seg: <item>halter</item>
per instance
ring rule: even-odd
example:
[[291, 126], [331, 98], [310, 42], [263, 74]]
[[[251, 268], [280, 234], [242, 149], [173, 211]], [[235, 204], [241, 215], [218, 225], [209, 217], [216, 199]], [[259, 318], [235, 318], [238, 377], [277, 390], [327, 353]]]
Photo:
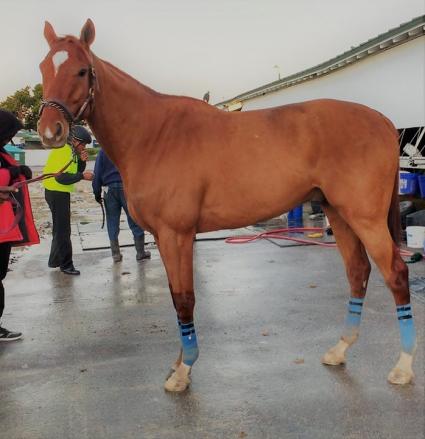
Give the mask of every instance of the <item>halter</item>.
[[59, 100], [49, 99], [42, 100], [39, 112], [39, 118], [40, 118], [45, 107], [51, 107], [61, 112], [65, 119], [69, 123], [69, 128], [70, 136], [73, 137], [73, 125], [80, 121], [83, 114], [89, 105], [91, 105], [91, 111], [94, 104], [94, 97], [96, 81], [96, 75], [95, 70], [93, 65], [90, 65], [88, 70], [89, 76], [89, 90], [88, 95], [84, 102], [75, 116], [73, 114], [65, 104]]

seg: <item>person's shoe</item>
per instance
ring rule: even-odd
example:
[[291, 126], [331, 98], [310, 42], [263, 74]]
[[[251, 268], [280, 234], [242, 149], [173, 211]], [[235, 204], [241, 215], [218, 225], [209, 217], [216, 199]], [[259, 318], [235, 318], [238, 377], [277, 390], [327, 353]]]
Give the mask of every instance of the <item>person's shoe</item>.
[[76, 267], [73, 266], [72, 266], [65, 268], [61, 268], [61, 272], [68, 275], [80, 275], [80, 271], [74, 268]]
[[7, 330], [7, 329], [0, 326], [0, 342], [8, 342], [18, 340], [22, 338], [22, 333], [18, 332], [14, 332]]
[[114, 262], [120, 262], [122, 259], [122, 254], [120, 253], [120, 249], [118, 240], [114, 241], [110, 241], [110, 244], [112, 256]]
[[136, 260], [138, 261], [147, 259], [151, 259], [151, 252], [149, 251], [144, 251], [143, 254], [136, 254]]
[[143, 235], [139, 237], [135, 237], [134, 240], [136, 251], [136, 260], [139, 261], [152, 258], [151, 257], [151, 253], [149, 251], [145, 251], [145, 235]]

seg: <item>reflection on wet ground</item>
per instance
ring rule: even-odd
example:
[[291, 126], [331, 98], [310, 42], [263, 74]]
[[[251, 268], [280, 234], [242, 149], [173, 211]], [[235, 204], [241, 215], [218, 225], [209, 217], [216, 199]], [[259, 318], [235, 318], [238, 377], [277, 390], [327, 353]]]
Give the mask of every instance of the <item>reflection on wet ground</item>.
[[[191, 388], [181, 396], [163, 392], [163, 380], [178, 353], [176, 318], [168, 290], [168, 282], [157, 250], [152, 246], [152, 260], [137, 264], [133, 247], [123, 248], [123, 263], [113, 264], [108, 250], [82, 251], [78, 233], [74, 233], [75, 264], [83, 273], [78, 277], [69, 277], [47, 267], [48, 241], [21, 254], [6, 280], [7, 298], [4, 326], [24, 331], [25, 340], [0, 346], [0, 413], [2, 437], [35, 439], [80, 438], [303, 438], [418, 438], [423, 434], [424, 378], [424, 304], [413, 297], [419, 339], [416, 366], [416, 384], [402, 388], [389, 385], [385, 378], [397, 359], [399, 347], [398, 330], [392, 298], [375, 269], [371, 277], [359, 342], [350, 350], [346, 367], [329, 368], [320, 364], [320, 356], [338, 340], [345, 315], [347, 288], [343, 266], [336, 250], [313, 247], [279, 247], [267, 241], [255, 242], [248, 245], [229, 245], [221, 241], [196, 242], [196, 317], [201, 355], [193, 370]], [[424, 263], [411, 266], [412, 274], [420, 275]]]

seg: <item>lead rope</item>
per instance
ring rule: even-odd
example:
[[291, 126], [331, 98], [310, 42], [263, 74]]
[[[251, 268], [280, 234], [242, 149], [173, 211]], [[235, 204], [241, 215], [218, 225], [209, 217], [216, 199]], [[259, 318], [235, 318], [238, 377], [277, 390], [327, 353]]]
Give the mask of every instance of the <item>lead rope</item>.
[[100, 204], [100, 205], [102, 212], [102, 224], [101, 229], [104, 229], [105, 223], [105, 214], [104, 201], [102, 197]]

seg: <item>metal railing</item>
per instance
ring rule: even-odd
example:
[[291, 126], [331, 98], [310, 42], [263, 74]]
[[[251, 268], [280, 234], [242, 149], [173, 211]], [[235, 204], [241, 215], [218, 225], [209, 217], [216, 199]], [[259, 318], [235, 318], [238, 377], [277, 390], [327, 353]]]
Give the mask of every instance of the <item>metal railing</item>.
[[[423, 139], [425, 134], [425, 127], [419, 127], [416, 133], [410, 141], [404, 144], [400, 157], [400, 168], [421, 169], [425, 169], [425, 142], [420, 143]], [[402, 130], [400, 134], [399, 143], [403, 146], [403, 139], [406, 130]]]

